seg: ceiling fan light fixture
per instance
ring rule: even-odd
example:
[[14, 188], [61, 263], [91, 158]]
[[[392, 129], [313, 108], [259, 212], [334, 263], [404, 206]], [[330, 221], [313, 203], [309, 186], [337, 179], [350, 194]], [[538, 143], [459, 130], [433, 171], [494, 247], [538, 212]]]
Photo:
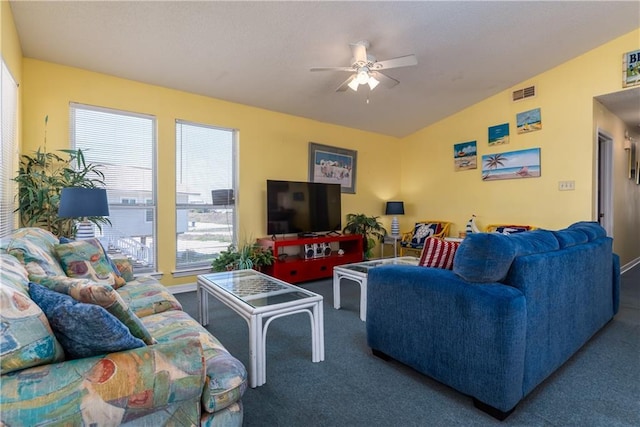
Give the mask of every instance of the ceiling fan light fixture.
[[368, 84], [371, 90], [375, 89], [380, 82], [372, 76], [369, 76]]
[[353, 78], [348, 84], [348, 87], [352, 89], [353, 91], [357, 91], [359, 84], [360, 84], [357, 78]]
[[367, 70], [360, 69], [362, 70], [358, 71], [356, 79], [357, 80], [359, 84], [367, 84], [369, 80], [369, 74]]

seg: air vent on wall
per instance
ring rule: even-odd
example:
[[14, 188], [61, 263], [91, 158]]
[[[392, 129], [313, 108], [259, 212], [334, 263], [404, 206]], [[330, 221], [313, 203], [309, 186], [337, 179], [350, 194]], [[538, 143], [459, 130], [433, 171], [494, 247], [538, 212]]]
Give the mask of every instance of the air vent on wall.
[[535, 86], [531, 86], [529, 87], [517, 90], [513, 92], [512, 97], [513, 101], [516, 101], [535, 96], [536, 92]]

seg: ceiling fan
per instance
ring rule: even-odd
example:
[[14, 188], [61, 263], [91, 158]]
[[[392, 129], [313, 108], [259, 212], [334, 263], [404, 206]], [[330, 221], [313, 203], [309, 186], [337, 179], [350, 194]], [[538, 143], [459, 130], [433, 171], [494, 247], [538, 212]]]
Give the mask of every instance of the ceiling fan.
[[366, 84], [373, 90], [380, 83], [390, 88], [398, 84], [399, 81], [381, 72], [381, 70], [417, 65], [417, 58], [413, 54], [382, 61], [378, 61], [373, 55], [367, 53], [367, 50], [370, 46], [369, 42], [365, 40], [350, 44], [353, 55], [352, 63], [350, 67], [319, 67], [311, 68], [310, 71], [338, 71], [349, 72], [354, 73], [335, 90], [339, 92], [344, 91], [349, 88], [357, 92], [358, 86]]

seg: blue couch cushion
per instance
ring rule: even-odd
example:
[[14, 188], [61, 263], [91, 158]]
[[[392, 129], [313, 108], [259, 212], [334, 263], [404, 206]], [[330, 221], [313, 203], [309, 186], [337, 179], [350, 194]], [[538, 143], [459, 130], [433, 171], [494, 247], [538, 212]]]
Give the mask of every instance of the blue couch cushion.
[[516, 256], [521, 256], [557, 250], [560, 246], [557, 239], [551, 231], [543, 230], [534, 230], [510, 235], [508, 236], [514, 245], [516, 253]]
[[43, 311], [51, 326], [56, 337], [62, 346], [68, 358], [74, 359], [88, 357], [146, 346], [143, 341], [133, 336], [125, 325], [101, 306], [91, 304], [81, 303], [69, 296], [46, 288], [34, 283], [29, 283], [29, 292], [32, 299]]
[[582, 231], [578, 229], [565, 229], [563, 230], [553, 231], [554, 234], [560, 245], [560, 249], [562, 249], [586, 243], [588, 242], [588, 236]]
[[463, 241], [457, 251], [454, 260], [453, 271], [460, 277], [469, 282], [477, 282], [481, 283], [498, 282], [505, 278], [516, 255], [516, 247], [512, 240], [514, 236], [506, 235], [495, 233], [473, 233], [468, 235]]
[[577, 222], [568, 227], [568, 229], [573, 230], [578, 230], [583, 232], [588, 236], [588, 241], [592, 241], [602, 237], [606, 237], [606, 230], [602, 227], [596, 222], [590, 221], [580, 221], [582, 222]]

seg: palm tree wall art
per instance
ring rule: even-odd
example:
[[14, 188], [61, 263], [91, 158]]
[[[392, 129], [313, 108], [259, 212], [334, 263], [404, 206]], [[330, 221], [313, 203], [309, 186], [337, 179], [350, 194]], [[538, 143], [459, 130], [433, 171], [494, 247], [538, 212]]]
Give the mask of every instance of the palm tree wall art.
[[541, 176], [540, 157], [540, 148], [532, 148], [530, 149], [487, 155], [482, 155], [482, 177], [483, 181], [540, 177]]

